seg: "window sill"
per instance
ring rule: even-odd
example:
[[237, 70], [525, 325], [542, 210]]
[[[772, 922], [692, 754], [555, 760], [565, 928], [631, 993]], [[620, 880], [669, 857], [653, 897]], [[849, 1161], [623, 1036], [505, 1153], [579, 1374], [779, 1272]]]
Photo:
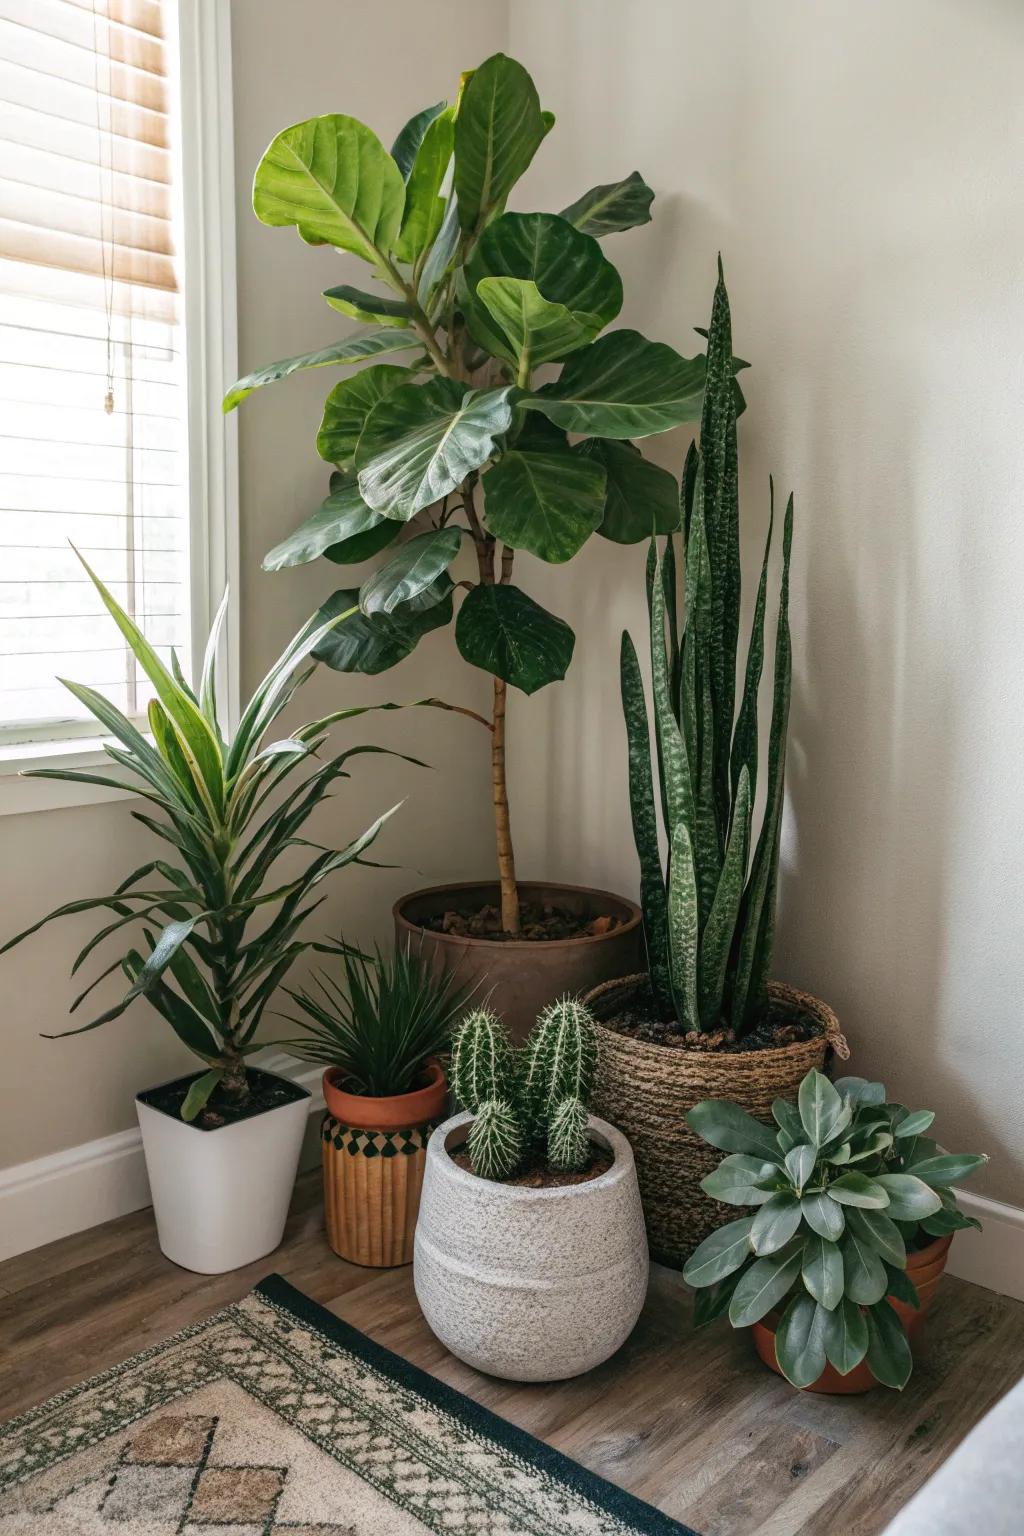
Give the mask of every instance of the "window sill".
[[0, 816], [15, 815], [109, 802], [137, 797], [131, 787], [115, 790], [96, 785], [20, 777], [26, 770], [40, 768], [69, 768], [85, 770], [117, 771], [102, 749], [102, 737], [78, 737], [0, 745]]

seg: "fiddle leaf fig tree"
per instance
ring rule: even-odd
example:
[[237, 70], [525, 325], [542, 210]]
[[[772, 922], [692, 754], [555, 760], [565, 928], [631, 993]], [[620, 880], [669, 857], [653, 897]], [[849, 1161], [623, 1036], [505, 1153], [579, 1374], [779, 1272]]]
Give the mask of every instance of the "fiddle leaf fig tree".
[[[350, 116], [330, 114], [288, 127], [274, 139], [255, 171], [255, 214], [268, 225], [293, 227], [306, 243], [331, 245], [351, 264], [364, 265], [324, 292], [326, 305], [365, 328], [241, 378], [224, 400], [227, 411], [254, 392], [301, 369], [365, 364], [333, 384], [325, 403], [316, 449], [333, 468], [326, 500], [263, 563], [272, 571], [324, 557], [342, 566], [381, 556], [376, 572], [326, 599], [323, 620], [358, 602], [360, 617], [330, 632], [317, 656], [338, 671], [380, 672], [407, 656], [424, 633], [454, 621], [454, 641], [464, 660], [492, 677], [490, 718], [463, 709], [489, 730], [503, 929], [518, 932], [519, 915], [505, 763], [507, 687], [531, 693], [565, 676], [576, 639], [567, 622], [539, 605], [514, 579], [519, 551], [554, 565], [570, 560], [593, 533], [625, 545], [678, 526], [680, 497], [674, 477], [644, 458], [634, 442], [700, 418], [706, 363], [628, 329], [604, 333], [623, 307], [623, 283], [598, 238], [649, 222], [653, 194], [638, 172], [586, 192], [561, 212], [506, 212], [506, 202], [553, 125], [525, 68], [499, 53], [463, 77], [456, 101], [426, 108], [404, 125], [389, 154], [372, 130]], [[475, 554], [475, 580], [456, 580], [450, 572], [464, 545]]]

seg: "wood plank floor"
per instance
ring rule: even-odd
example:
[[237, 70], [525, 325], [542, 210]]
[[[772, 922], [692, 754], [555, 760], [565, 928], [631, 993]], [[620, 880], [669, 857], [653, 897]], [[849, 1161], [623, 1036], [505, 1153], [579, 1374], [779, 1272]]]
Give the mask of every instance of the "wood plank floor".
[[0, 1264], [0, 1420], [116, 1363], [239, 1297], [272, 1270], [366, 1333], [591, 1468], [709, 1536], [868, 1536], [879, 1531], [975, 1423], [1024, 1371], [1024, 1305], [947, 1276], [941, 1286], [913, 1378], [903, 1395], [884, 1390], [848, 1399], [799, 1394], [756, 1362], [749, 1339], [720, 1323], [696, 1335], [690, 1324], [690, 1299], [677, 1274], [655, 1268], [646, 1309], [631, 1339], [612, 1361], [581, 1379], [548, 1386], [508, 1384], [480, 1375], [451, 1357], [426, 1329], [413, 1294], [411, 1270], [371, 1271], [344, 1264], [329, 1250], [324, 1237], [317, 1173], [300, 1179], [282, 1249], [247, 1269], [216, 1277], [193, 1275], [161, 1256], [148, 1209]]

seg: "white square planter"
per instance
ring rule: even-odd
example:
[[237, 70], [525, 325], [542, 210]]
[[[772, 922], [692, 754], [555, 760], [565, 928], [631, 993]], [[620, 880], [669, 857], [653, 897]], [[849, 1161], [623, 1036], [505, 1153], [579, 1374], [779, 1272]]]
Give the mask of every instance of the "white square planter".
[[170, 1260], [194, 1272], [214, 1274], [241, 1267], [274, 1250], [281, 1241], [297, 1170], [311, 1095], [303, 1089], [294, 1101], [211, 1130], [202, 1130], [135, 1098], [161, 1250]]

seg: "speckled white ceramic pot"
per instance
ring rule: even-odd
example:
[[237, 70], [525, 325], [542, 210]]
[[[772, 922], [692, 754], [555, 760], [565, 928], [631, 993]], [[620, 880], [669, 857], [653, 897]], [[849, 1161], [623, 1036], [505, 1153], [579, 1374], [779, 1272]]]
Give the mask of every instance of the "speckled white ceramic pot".
[[554, 1380], [574, 1376], [597, 1366], [617, 1350], [634, 1328], [645, 1298], [648, 1280], [648, 1251], [632, 1149], [618, 1130], [591, 1116], [590, 1135], [613, 1154], [613, 1164], [601, 1177], [576, 1185], [531, 1190], [481, 1178], [456, 1165], [448, 1148], [462, 1144], [471, 1115], [462, 1112], [438, 1127], [430, 1139], [414, 1248], [414, 1280], [417, 1297], [430, 1328], [449, 1350], [467, 1363], [490, 1374], [512, 1380]]

